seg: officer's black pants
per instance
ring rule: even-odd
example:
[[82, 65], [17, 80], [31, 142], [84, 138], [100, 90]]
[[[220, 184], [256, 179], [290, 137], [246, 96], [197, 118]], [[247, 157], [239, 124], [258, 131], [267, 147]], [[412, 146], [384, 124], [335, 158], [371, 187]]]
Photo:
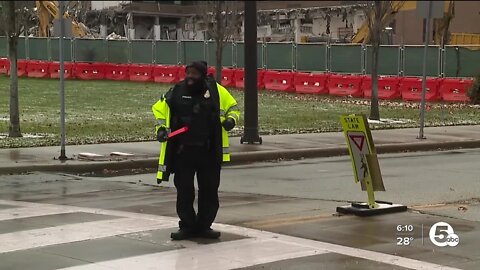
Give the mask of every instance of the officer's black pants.
[[[176, 207], [177, 213], [180, 219], [179, 225], [181, 229], [198, 229], [200, 230], [209, 228], [215, 219], [219, 208], [218, 190], [220, 181], [220, 166], [215, 158], [215, 154], [210, 151], [205, 147], [193, 146], [184, 146], [175, 154], [175, 168], [174, 183], [177, 190], [177, 198]], [[197, 175], [198, 191], [198, 214], [195, 213], [194, 206], [195, 195], [194, 182], [195, 173]]]

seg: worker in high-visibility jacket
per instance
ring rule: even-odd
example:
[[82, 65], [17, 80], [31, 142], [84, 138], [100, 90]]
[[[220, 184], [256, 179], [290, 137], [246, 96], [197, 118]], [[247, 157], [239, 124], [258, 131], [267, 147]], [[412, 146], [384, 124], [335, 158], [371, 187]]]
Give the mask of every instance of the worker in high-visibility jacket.
[[[161, 142], [161, 146], [157, 176], [157, 182], [168, 181], [169, 175], [174, 173], [174, 183], [177, 190], [177, 197], [176, 210], [180, 219], [178, 231], [171, 234], [172, 240], [180, 240], [198, 236], [208, 238], [220, 238], [220, 232], [211, 229], [211, 225], [215, 219], [219, 208], [218, 190], [220, 181], [221, 163], [230, 161], [228, 131], [232, 130], [239, 120], [240, 114], [236, 101], [226, 89], [215, 81], [213, 77], [207, 75], [207, 63], [202, 61], [196, 61], [186, 67], [186, 78], [171, 89], [151, 108], [157, 121], [156, 128], [157, 140]], [[195, 173], [197, 175], [198, 191], [198, 215], [195, 211], [193, 206], [195, 197], [194, 180]]]

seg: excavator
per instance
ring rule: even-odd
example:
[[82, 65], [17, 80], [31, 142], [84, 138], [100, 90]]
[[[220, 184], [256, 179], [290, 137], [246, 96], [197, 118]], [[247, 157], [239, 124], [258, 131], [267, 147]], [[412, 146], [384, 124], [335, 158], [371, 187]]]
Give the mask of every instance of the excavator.
[[[59, 19], [59, 6], [57, 1], [35, 1], [36, 3], [37, 12], [39, 20], [39, 37], [46, 37], [50, 36], [49, 30], [51, 22], [51, 18]], [[72, 20], [72, 34], [76, 37], [83, 37], [87, 34], [80, 24]], [[70, 18], [68, 12], [65, 12], [63, 16], [64, 19]]]
[[[416, 9], [416, 1], [395, 1], [392, 5], [393, 8], [391, 12], [384, 15], [382, 19], [382, 28], [388, 25], [395, 16], [398, 11], [412, 10]], [[370, 39], [369, 35], [368, 20], [366, 20], [359, 29], [357, 33], [352, 37], [352, 43], [369, 43]], [[371, 14], [367, 14], [367, 16], [372, 16]]]
[[[435, 30], [434, 41], [435, 39], [435, 44], [441, 44], [445, 28], [448, 24], [447, 20], [451, 20], [453, 17], [453, 13], [454, 1], [444, 1], [444, 18], [439, 20], [434, 24]], [[393, 1], [393, 8], [391, 12], [383, 16], [382, 21], [382, 28], [386, 27], [392, 20], [399, 11], [415, 10], [417, 5], [417, 1]], [[464, 44], [480, 44], [480, 35], [476, 34], [450, 33], [450, 39], [447, 43], [451, 45]], [[369, 43], [370, 39], [369, 35], [368, 22], [366, 19], [365, 21], [359, 29], [357, 33], [352, 37], [352, 43]], [[371, 16], [370, 14], [366, 16]]]

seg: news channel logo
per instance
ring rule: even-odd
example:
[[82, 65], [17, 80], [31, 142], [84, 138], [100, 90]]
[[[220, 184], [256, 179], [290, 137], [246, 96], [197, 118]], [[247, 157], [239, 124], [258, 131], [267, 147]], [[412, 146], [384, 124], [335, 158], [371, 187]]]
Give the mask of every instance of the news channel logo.
[[454, 247], [458, 245], [460, 241], [459, 237], [454, 231], [453, 227], [449, 224], [445, 222], [436, 222], [431, 228], [429, 232], [429, 236], [432, 243], [437, 246], [440, 247]]

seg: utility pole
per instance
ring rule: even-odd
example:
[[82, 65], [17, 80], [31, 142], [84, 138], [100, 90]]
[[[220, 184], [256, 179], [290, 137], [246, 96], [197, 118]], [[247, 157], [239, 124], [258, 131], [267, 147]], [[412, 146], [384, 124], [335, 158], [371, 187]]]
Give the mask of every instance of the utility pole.
[[63, 161], [67, 160], [65, 146], [65, 106], [64, 83], [64, 47], [65, 25], [64, 14], [65, 10], [64, 5], [64, 1], [59, 1], [59, 8], [60, 12], [59, 16], [60, 24], [59, 50], [60, 72], [59, 71], [60, 84], [59, 88], [60, 96], [60, 106], [61, 104], [60, 113], [60, 120], [61, 142], [61, 149], [59, 159]]
[[262, 145], [262, 140], [259, 136], [258, 119], [258, 100], [257, 77], [257, 18], [256, 1], [244, 1], [245, 7], [244, 26], [245, 54], [244, 52], [245, 62], [245, 77], [244, 82], [245, 86], [244, 93], [244, 133], [240, 141], [242, 143], [253, 144], [257, 143]]

